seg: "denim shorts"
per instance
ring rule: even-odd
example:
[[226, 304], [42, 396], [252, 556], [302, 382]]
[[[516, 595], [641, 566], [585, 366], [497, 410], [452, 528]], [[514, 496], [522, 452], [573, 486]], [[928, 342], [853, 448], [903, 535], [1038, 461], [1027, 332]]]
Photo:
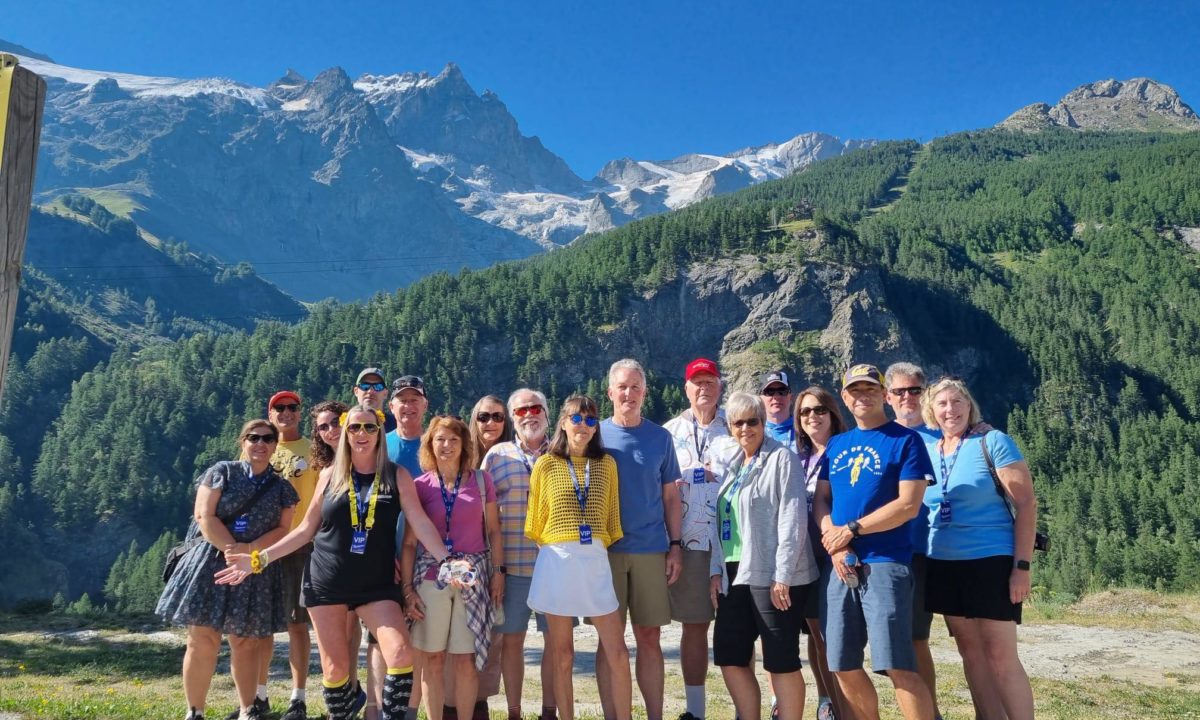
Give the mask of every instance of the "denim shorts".
[[833, 573], [830, 565], [822, 569], [826, 587], [823, 623], [829, 669], [835, 672], [854, 670], [863, 668], [865, 646], [870, 645], [872, 671], [883, 674], [892, 669], [916, 671], [916, 661], [912, 643], [912, 618], [913, 584], [911, 569], [908, 564], [891, 562], [875, 562], [857, 567], [860, 585], [852, 590]]

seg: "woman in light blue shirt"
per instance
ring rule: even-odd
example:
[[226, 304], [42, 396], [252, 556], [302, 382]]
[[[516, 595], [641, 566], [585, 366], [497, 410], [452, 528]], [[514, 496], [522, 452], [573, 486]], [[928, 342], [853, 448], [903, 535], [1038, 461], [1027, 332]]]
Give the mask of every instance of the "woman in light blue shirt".
[[[961, 379], [943, 378], [932, 385], [921, 400], [925, 423], [942, 431], [942, 438], [927, 443], [937, 481], [927, 489], [924, 500], [929, 520], [926, 610], [944, 615], [958, 645], [970, 687], [986, 687], [989, 674], [999, 695], [1000, 708], [993, 702], [976, 703], [986, 714], [1017, 720], [1033, 717], [1033, 699], [1029, 681], [1017, 654], [1016, 626], [1021, 620], [1021, 604], [1028, 596], [1036, 520], [1036, 504], [1030, 470], [1012, 439], [1002, 432], [984, 427], [978, 405]], [[985, 444], [999, 479], [994, 480], [985, 455]]]

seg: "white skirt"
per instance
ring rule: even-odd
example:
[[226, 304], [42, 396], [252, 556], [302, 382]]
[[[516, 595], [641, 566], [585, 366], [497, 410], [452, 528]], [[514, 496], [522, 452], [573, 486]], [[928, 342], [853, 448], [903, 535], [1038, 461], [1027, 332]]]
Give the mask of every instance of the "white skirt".
[[577, 541], [541, 546], [538, 553], [527, 601], [528, 606], [536, 612], [569, 617], [598, 617], [616, 611], [618, 607], [606, 548], [599, 541], [584, 546]]

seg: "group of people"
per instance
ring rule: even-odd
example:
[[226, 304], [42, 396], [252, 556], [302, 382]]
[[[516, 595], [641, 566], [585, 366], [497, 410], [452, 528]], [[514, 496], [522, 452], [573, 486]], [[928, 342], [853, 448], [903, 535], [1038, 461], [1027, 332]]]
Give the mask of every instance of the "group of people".
[[[839, 397], [815, 385], [798, 391], [785, 369], [765, 374], [755, 394], [725, 390], [716, 362], [699, 357], [683, 369], [688, 408], [661, 427], [641, 415], [647, 376], [636, 360], [618, 360], [607, 374], [613, 416], [602, 419], [595, 399], [577, 395], [565, 399], [553, 424], [546, 395], [529, 388], [479, 399], [468, 419], [438, 414], [425, 425], [428, 403], [422, 378], [405, 375], [388, 384], [382, 369], [366, 368], [356, 377], [353, 405], [328, 400], [311, 408], [312, 438], [300, 437], [302, 399], [286, 389], [269, 398], [266, 418], [246, 422], [239, 437], [240, 460], [215, 464], [198, 479], [192, 546], [166, 584], [157, 612], [189, 629], [183, 669], [187, 719], [202, 718], [222, 635], [228, 635], [239, 706], [229, 718], [263, 718], [270, 711], [266, 683], [275, 632], [289, 631], [293, 692], [282, 720], [307, 718], [308, 621], [316, 634], [323, 674], [322, 693], [330, 718], [411, 719], [423, 700], [427, 718], [487, 718], [487, 701], [503, 684], [510, 720], [521, 718], [525, 636], [533, 614], [543, 634], [541, 720], [573, 719], [574, 628], [582, 617], [597, 631], [596, 674], [605, 720], [631, 720], [635, 678], [648, 720], [663, 719], [664, 663], [659, 630], [673, 621], [682, 624], [680, 655], [688, 720], [705, 718], [710, 626], [713, 654], [740, 720], [760, 720], [762, 700], [754, 659], [760, 655], [772, 692], [771, 712], [783, 720], [801, 720], [805, 697], [800, 638], [803, 633], [816, 686], [818, 719], [878, 718], [878, 698], [864, 667], [864, 649], [871, 648], [871, 669], [889, 678], [905, 718], [940, 718], [928, 641], [933, 614], [942, 614], [957, 644], [978, 718], [1032, 718], [1033, 694], [1017, 655], [1016, 626], [1029, 591], [1036, 505], [1029, 470], [1010, 437], [982, 422], [978, 405], [961, 379], [945, 378], [929, 386], [919, 366], [898, 362], [884, 374], [872, 365], [853, 365], [843, 375]], [[357, 681], [361, 623], [368, 631], [367, 687]], [[632, 669], [624, 634], [630, 621], [637, 655]]]

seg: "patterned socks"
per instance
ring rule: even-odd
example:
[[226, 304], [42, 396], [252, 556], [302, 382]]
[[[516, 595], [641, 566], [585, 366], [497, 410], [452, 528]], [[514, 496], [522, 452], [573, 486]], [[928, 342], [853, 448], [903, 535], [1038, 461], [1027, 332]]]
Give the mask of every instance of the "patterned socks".
[[324, 679], [322, 691], [323, 698], [331, 720], [344, 720], [357, 711], [356, 704], [356, 685], [349, 682], [349, 676], [339, 682], [331, 682]]
[[381, 720], [404, 720], [413, 687], [413, 670], [412, 666], [401, 668], [388, 668], [383, 687], [383, 702], [381, 710]]

